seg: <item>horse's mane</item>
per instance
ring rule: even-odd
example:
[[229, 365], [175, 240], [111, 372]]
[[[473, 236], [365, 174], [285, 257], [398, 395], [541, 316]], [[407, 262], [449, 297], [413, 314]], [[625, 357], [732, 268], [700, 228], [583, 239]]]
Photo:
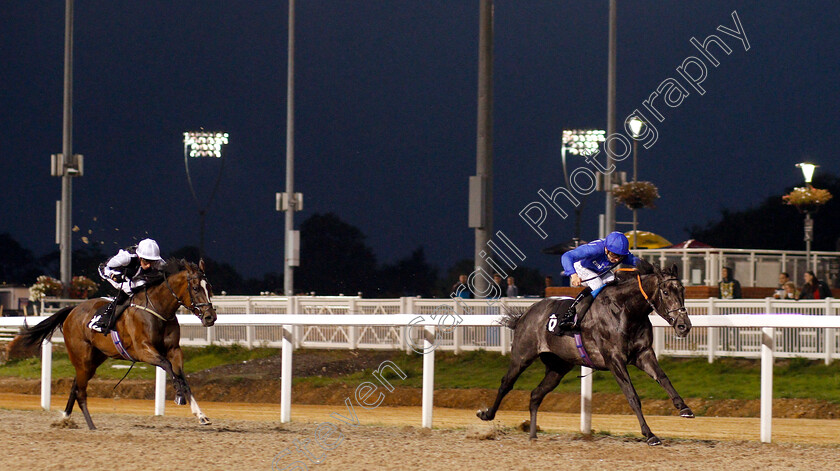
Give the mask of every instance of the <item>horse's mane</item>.
[[185, 259], [180, 259], [172, 257], [167, 259], [161, 270], [167, 277], [178, 273], [182, 271], [187, 269], [188, 266], [193, 269], [197, 267], [194, 263], [186, 261]]

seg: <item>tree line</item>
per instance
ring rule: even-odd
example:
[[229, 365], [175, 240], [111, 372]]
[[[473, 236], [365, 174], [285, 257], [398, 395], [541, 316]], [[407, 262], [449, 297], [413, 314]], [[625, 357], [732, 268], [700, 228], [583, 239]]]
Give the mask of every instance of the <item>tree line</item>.
[[[444, 272], [428, 263], [423, 246], [415, 248], [408, 256], [391, 263], [379, 264], [362, 231], [331, 213], [312, 215], [301, 223], [300, 266], [295, 268], [295, 294], [338, 295], [355, 295], [359, 293], [368, 298], [388, 298], [405, 296], [448, 297], [452, 287], [461, 273], [467, 274], [473, 272], [473, 260], [467, 259], [457, 261]], [[60, 270], [58, 250], [38, 257], [6, 233], [0, 235], [0, 283], [31, 285], [39, 275], [45, 274], [58, 278]], [[204, 256], [206, 271], [216, 294], [257, 295], [265, 292], [283, 294], [283, 270], [265, 273], [261, 278], [244, 278], [231, 264]], [[100, 245], [92, 244], [75, 249], [72, 255], [73, 275], [82, 275], [99, 282], [98, 266], [114, 254], [104, 252]], [[543, 276], [536, 270], [525, 267], [520, 267], [512, 273], [522, 294], [540, 295], [543, 287]], [[163, 255], [195, 261], [199, 260], [199, 248], [192, 246], [185, 246]], [[111, 286], [101, 282], [99, 295], [113, 294]]]

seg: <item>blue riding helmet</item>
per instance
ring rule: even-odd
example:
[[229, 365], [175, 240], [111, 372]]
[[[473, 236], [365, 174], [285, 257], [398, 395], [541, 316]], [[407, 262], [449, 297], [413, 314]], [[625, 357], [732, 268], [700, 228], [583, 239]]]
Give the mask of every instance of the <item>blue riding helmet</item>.
[[605, 245], [606, 249], [615, 254], [623, 256], [629, 254], [629, 242], [626, 236], [619, 232], [613, 232], [608, 234], [605, 240]]

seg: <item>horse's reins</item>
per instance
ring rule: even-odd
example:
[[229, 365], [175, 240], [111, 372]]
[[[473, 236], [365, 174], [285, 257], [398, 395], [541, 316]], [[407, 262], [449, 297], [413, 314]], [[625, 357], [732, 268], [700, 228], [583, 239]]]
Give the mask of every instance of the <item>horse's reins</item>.
[[[639, 273], [637, 269], [633, 268], [619, 268], [618, 271], [636, 272], [636, 275], [639, 288], [648, 305], [652, 308], [653, 311], [658, 313], [658, 311], [652, 302], [649, 295], [645, 291], [641, 282], [641, 278]], [[671, 313], [685, 311], [685, 307], [680, 307], [678, 308], [672, 309], [666, 312], [669, 322], [672, 326], [675, 320], [671, 315]], [[675, 278], [669, 278], [658, 283], [658, 287], [662, 285], [665, 282]]]
[[190, 306], [187, 306], [174, 291], [171, 287], [168, 281], [168, 277], [165, 277], [164, 280], [165, 284], [169, 290], [180, 306], [182, 306], [191, 312], [196, 316], [201, 317], [201, 308], [213, 305], [209, 302], [195, 304], [193, 296], [193, 288], [188, 282], [196, 278], [194, 277], [188, 276], [188, 281], [187, 286], [190, 299]]

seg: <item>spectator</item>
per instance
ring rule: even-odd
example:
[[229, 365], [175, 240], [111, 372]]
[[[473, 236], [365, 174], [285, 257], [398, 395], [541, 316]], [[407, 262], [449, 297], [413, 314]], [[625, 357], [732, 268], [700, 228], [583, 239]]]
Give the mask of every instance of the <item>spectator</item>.
[[542, 295], [543, 298], [548, 297], [548, 288], [553, 287], [553, 279], [551, 275], [547, 275], [545, 278], [545, 285], [543, 290]]
[[507, 279], [507, 292], [506, 290], [507, 297], [517, 297], [519, 294], [518, 288], [515, 284], [515, 281], [514, 277], [510, 276]]
[[503, 289], [503, 281], [501, 275], [495, 272], [493, 276], [494, 281], [494, 285], [490, 298], [495, 299], [502, 297]]
[[733, 270], [729, 267], [723, 267], [721, 273], [721, 280], [719, 283], [719, 297], [722, 299], [738, 299], [742, 298], [741, 287], [739, 282], [733, 278]]
[[459, 281], [452, 286], [451, 291], [454, 295], [458, 297], [467, 299], [471, 298], [471, 293], [467, 285], [467, 274], [459, 274]]
[[797, 294], [795, 284], [791, 281], [788, 272], [781, 272], [779, 275], [779, 284], [777, 289], [774, 294], [774, 298], [779, 299], [797, 299]]
[[832, 296], [831, 292], [825, 283], [819, 280], [816, 276], [813, 271], [805, 271], [804, 278], [805, 284], [803, 285], [800, 293], [798, 299], [824, 299]]

